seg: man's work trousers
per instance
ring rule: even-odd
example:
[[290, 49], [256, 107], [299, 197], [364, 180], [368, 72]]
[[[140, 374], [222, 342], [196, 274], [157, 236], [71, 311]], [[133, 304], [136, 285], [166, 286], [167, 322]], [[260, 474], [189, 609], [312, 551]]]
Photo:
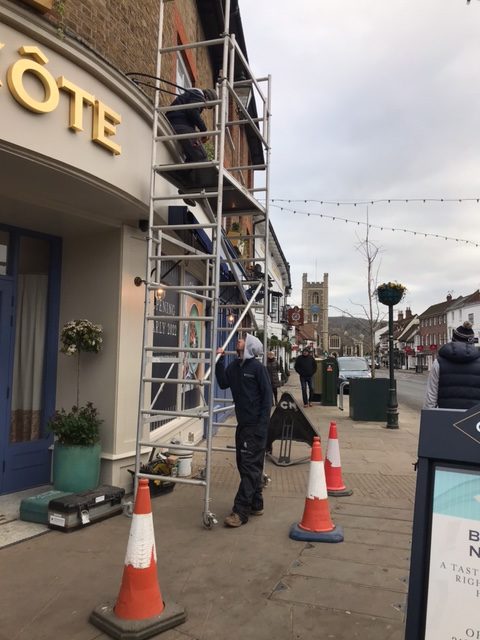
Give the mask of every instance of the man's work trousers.
[[[191, 139], [183, 139], [179, 141], [186, 158], [186, 162], [202, 162], [208, 159], [205, 148], [199, 138], [193, 138]], [[180, 134], [193, 133], [195, 130], [181, 125], [176, 125], [174, 128], [175, 132]]]
[[238, 425], [235, 433], [237, 467], [240, 475], [240, 484], [234, 502], [233, 511], [239, 515], [243, 522], [247, 521], [251, 511], [263, 510], [263, 474], [267, 432], [266, 425], [263, 436], [256, 435], [259, 429], [257, 425]]

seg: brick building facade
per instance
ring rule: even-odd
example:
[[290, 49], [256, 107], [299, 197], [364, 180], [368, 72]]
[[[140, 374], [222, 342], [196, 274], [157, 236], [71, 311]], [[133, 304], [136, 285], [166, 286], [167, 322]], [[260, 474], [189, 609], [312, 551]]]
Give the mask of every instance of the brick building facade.
[[[2, 109], [0, 124], [0, 196], [3, 204], [0, 213], [0, 494], [48, 483], [50, 478], [52, 437], [46, 432], [46, 422], [55, 409], [75, 405], [76, 369], [72, 360], [58, 352], [60, 328], [69, 320], [83, 317], [103, 326], [104, 338], [102, 353], [81, 358], [81, 403], [93, 401], [102, 418], [102, 482], [130, 487], [128, 470], [134, 458], [142, 348], [144, 291], [134, 286], [134, 276], [146, 274], [146, 235], [143, 223], [149, 214], [153, 91], [134, 83], [126, 73], [155, 74], [160, 4], [159, 0], [84, 0], [80, 1], [0, 0], [0, 98]], [[163, 47], [218, 37], [223, 29], [220, 0], [177, 0], [164, 3]], [[161, 77], [175, 84], [181, 62], [192, 86], [213, 87], [222, 70], [219, 49], [201, 47], [163, 56]], [[226, 167], [261, 163], [257, 147], [242, 126], [230, 124], [226, 145]], [[17, 360], [28, 356], [21, 346], [17, 323], [25, 323], [39, 349], [36, 360], [21, 362], [22, 370], [35, 368], [34, 394], [18, 387]], [[167, 224], [171, 207], [178, 205], [178, 189], [161, 177], [157, 184], [162, 200], [154, 210], [159, 222]], [[203, 420], [169, 424], [165, 432], [184, 441], [198, 441], [203, 435]], [[26, 420], [22, 438], [13, 444], [10, 432], [11, 412], [34, 417], [38, 428], [32, 429]], [[201, 282], [201, 268], [190, 265], [168, 273], [174, 286], [191, 278]], [[233, 0], [231, 31], [246, 55], [238, 4]], [[165, 163], [182, 161], [178, 146], [169, 143], [161, 149]], [[251, 174], [240, 169], [231, 175], [248, 187], [252, 182]], [[247, 215], [237, 220], [244, 231], [251, 232], [251, 220]], [[172, 131], [163, 115], [158, 123], [161, 135]], [[204, 224], [208, 215], [199, 204], [194, 215]], [[33, 316], [27, 305], [35, 294], [38, 304]], [[182, 403], [182, 389], [172, 395], [171, 404]], [[174, 96], [164, 93], [161, 102], [168, 105]], [[170, 332], [169, 339], [182, 339], [177, 325], [177, 335]], [[207, 126], [212, 127], [212, 112], [207, 112]], [[230, 117], [236, 121], [235, 108], [230, 104]], [[7, 310], [2, 300], [14, 300]], [[18, 464], [28, 454], [28, 466]], [[30, 70], [21, 73], [25, 60]]]

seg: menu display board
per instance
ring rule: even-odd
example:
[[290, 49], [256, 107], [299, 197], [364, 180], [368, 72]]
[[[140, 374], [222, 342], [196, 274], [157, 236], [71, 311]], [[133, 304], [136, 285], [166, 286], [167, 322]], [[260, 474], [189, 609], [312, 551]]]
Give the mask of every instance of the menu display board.
[[425, 640], [465, 640], [480, 637], [480, 472], [452, 467], [436, 466], [434, 470], [433, 505], [431, 533]]

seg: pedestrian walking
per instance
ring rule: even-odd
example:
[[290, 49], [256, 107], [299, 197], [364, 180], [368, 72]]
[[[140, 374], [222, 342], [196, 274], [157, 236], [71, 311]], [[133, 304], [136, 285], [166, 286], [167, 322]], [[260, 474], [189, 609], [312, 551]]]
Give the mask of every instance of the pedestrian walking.
[[294, 369], [299, 374], [304, 407], [312, 406], [311, 400], [313, 395], [313, 386], [312, 379], [317, 369], [317, 364], [311, 353], [309, 348], [305, 347], [302, 351], [301, 355], [296, 358]]
[[235, 438], [237, 467], [240, 477], [240, 484], [234, 502], [231, 514], [225, 518], [224, 523], [226, 527], [238, 527], [247, 522], [250, 515], [261, 516], [264, 510], [263, 493], [263, 472], [268, 426], [272, 401], [272, 390], [266, 367], [256, 358], [263, 354], [263, 346], [259, 339], [247, 333], [245, 339], [239, 339], [236, 348], [238, 357], [225, 368], [223, 350], [218, 348], [217, 352], [223, 356], [218, 360], [215, 371], [218, 384], [223, 389], [230, 388], [235, 405], [237, 424]]
[[278, 362], [273, 351], [269, 351], [267, 354], [267, 369], [269, 376], [273, 394], [274, 405], [276, 406], [278, 402], [278, 388], [281, 387], [283, 381], [282, 377], [282, 373]]
[[425, 395], [424, 408], [468, 409], [480, 403], [480, 352], [474, 343], [474, 333], [470, 322], [465, 321], [462, 325], [453, 330], [451, 341], [441, 347], [429, 373]]

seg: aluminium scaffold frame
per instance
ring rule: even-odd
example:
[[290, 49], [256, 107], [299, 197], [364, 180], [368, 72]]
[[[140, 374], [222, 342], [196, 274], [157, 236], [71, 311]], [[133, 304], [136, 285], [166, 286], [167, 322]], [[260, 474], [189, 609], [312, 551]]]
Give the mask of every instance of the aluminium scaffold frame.
[[[217, 345], [225, 349], [237, 331], [258, 328], [256, 313], [263, 317], [263, 328], [267, 328], [269, 269], [269, 193], [271, 77], [255, 78], [247, 60], [230, 29], [230, 0], [224, 1], [224, 28], [219, 38], [170, 47], [163, 47], [164, 3], [171, 0], [160, 0], [160, 9], [152, 134], [151, 175], [146, 277], [136, 284], [145, 284], [143, 341], [135, 461], [135, 490], [140, 477], [158, 481], [159, 476], [141, 471], [141, 457], [145, 450], [165, 449], [172, 452], [184, 450], [205, 454], [205, 466], [199, 478], [168, 477], [168, 481], [204, 487], [203, 525], [209, 529], [218, 522], [210, 507], [210, 494], [212, 454], [219, 451], [232, 453], [235, 447], [214, 447], [212, 441], [215, 429], [226, 424], [216, 417], [234, 409], [233, 401], [214, 396], [214, 369], [218, 358]], [[214, 130], [197, 133], [159, 135], [159, 118], [176, 107], [160, 106], [162, 57], [189, 49], [221, 45], [223, 49], [221, 76], [217, 81], [218, 99], [199, 104], [191, 104], [186, 108], [215, 107]], [[204, 344], [172, 347], [154, 343], [155, 322], [177, 322], [178, 327], [192, 319], [185, 311], [183, 296], [187, 296], [202, 303], [205, 310], [204, 315], [195, 316], [195, 321], [203, 324]], [[234, 126], [249, 127], [259, 139], [265, 163], [225, 168], [225, 144], [229, 128]], [[202, 162], [158, 164], [158, 145], [211, 135], [215, 141], [215, 158]], [[151, 436], [151, 425], [159, 421], [165, 422], [177, 418], [199, 419], [204, 421], [205, 445], [173, 444]], [[187, 198], [202, 204], [205, 222], [194, 221], [178, 224], [158, 223], [155, 206], [163, 201], [181, 200]], [[252, 216], [254, 233], [240, 238], [253, 242], [253, 249], [249, 257], [237, 257], [232, 252], [223, 230], [223, 222], [227, 216]], [[187, 385], [200, 390], [201, 404], [193, 408], [169, 410], [154, 407], [166, 384]], [[204, 284], [165, 284], [166, 273], [186, 262], [197, 262], [204, 267]], [[186, 172], [198, 174], [195, 184], [187, 189], [180, 189], [178, 195], [158, 195], [156, 181], [158, 175], [177, 186], [184, 185]], [[204, 373], [191, 379], [169, 377], [175, 366], [180, 367], [185, 354], [194, 358]], [[155, 295], [159, 292], [177, 292], [181, 303], [176, 315], [159, 313]], [[252, 117], [236, 91], [246, 87], [258, 97], [262, 106], [260, 117]], [[242, 171], [254, 171], [258, 169], [265, 170], [264, 186], [248, 188], [241, 184]], [[193, 233], [201, 231], [209, 238], [211, 247], [199, 249], [177, 237], [186, 231]], [[239, 314], [232, 327], [219, 326], [219, 314], [233, 308]], [[232, 296], [237, 296], [237, 303], [220, 302], [220, 294], [232, 286]], [[240, 113], [239, 119], [228, 121], [228, 106], [231, 99]], [[263, 264], [263, 272], [257, 270], [252, 277], [247, 277], [245, 267], [253, 263]], [[168, 371], [161, 376], [155, 375], [155, 364], [169, 364]], [[229, 281], [221, 280], [222, 264], [229, 270]], [[263, 243], [264, 255], [256, 255], [257, 239]], [[235, 79], [236, 66], [240, 65], [243, 71], [241, 79]], [[264, 194], [264, 205], [255, 198], [256, 191]], [[268, 332], [264, 329], [263, 338], [265, 355]], [[233, 176], [240, 171], [240, 180]], [[244, 326], [248, 317], [250, 327]]]

